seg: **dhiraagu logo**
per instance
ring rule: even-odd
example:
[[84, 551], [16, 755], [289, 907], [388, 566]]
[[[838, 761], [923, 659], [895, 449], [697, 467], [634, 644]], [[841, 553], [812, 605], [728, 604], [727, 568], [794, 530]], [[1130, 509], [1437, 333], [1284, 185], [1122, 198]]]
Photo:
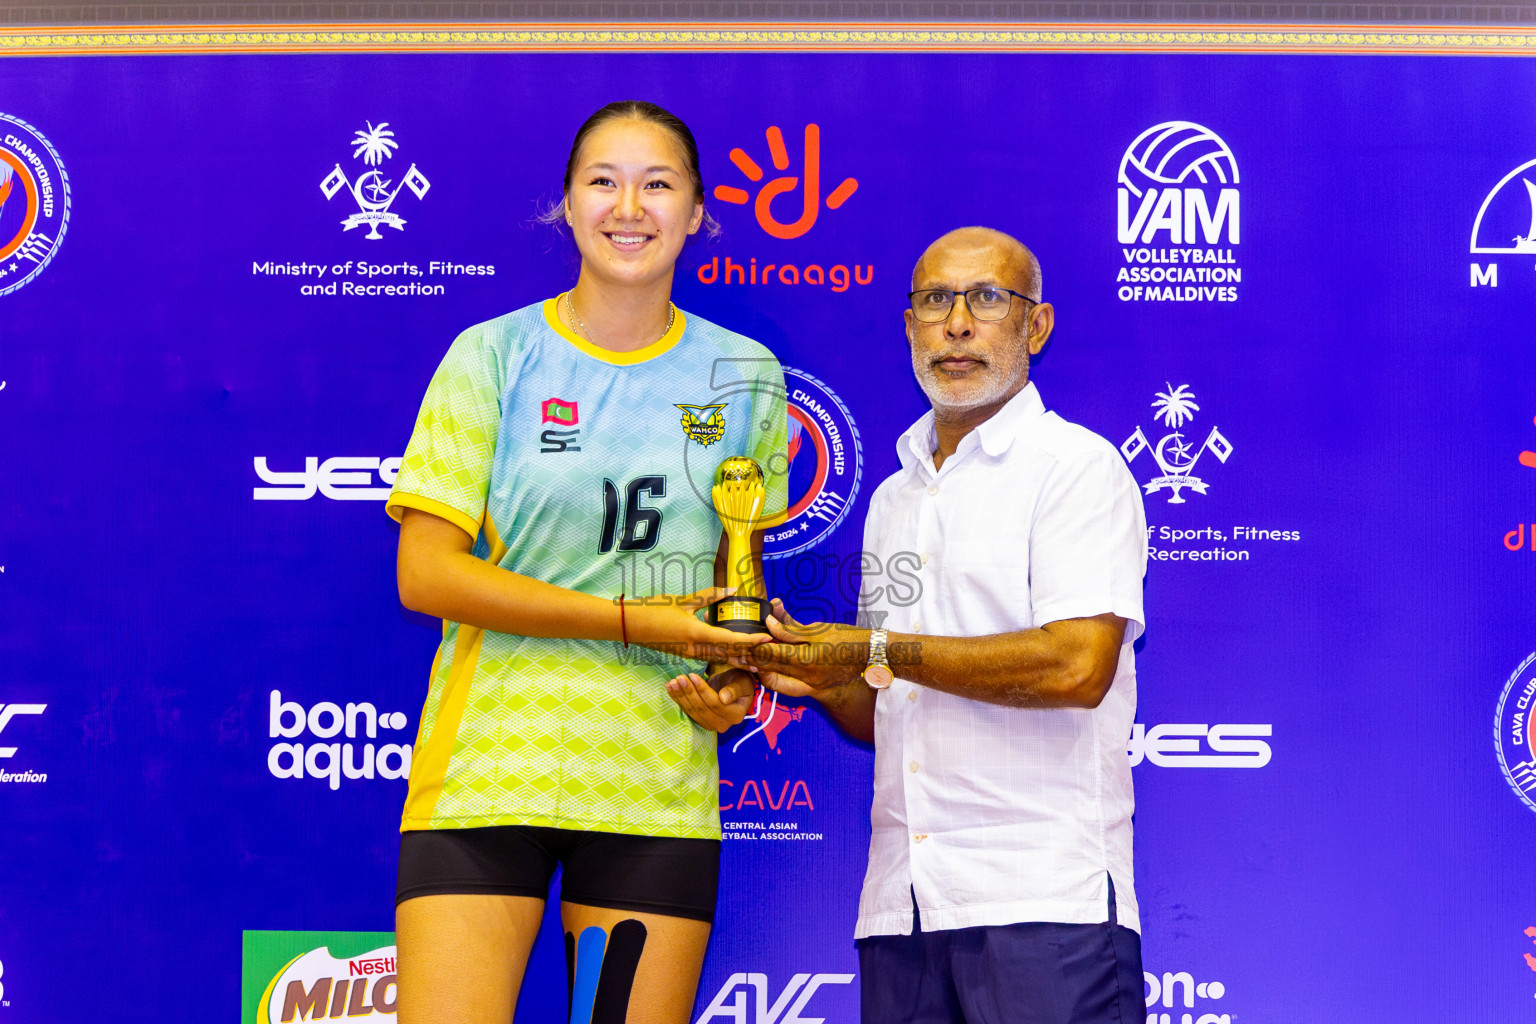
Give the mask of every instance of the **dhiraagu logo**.
[[[730, 149], [727, 158], [755, 191], [729, 184], [716, 185], [712, 196], [721, 203], [751, 208], [757, 225], [772, 239], [788, 243], [808, 235], [824, 211], [839, 211], [859, 189], [860, 181], [848, 175], [823, 198], [822, 133], [819, 124], [805, 124], [799, 154], [793, 154], [782, 129], [774, 124], [765, 131], [769, 161], [778, 176], [770, 176], [756, 157], [740, 146]], [[704, 285], [766, 286], [777, 298], [792, 299], [797, 292], [783, 290], [800, 286], [824, 287], [837, 294], [873, 283], [874, 264], [861, 262], [861, 253], [830, 253], [768, 242], [759, 253], [716, 255], [696, 270], [697, 280]], [[793, 220], [779, 220], [779, 216], [793, 216]]]
[[[761, 183], [754, 201], [748, 191], [735, 186], [717, 185], [713, 196], [720, 201], [736, 205], [752, 204], [756, 220], [763, 230], [775, 238], [792, 239], [805, 235], [815, 224], [821, 209], [821, 128], [815, 124], [807, 124], [804, 129], [801, 170], [799, 174], [782, 174], [764, 183], [765, 173], [759, 163], [741, 147], [733, 148], [729, 154], [730, 161], [751, 183]], [[791, 160], [782, 129], [776, 125], [768, 127], [765, 133], [770, 159], [775, 170], [782, 172], [790, 170]], [[799, 218], [787, 223], [777, 220], [771, 207], [775, 199], [790, 192], [801, 187], [802, 198]], [[826, 209], [837, 210], [855, 193], [860, 184], [852, 176], [844, 179], [826, 198]]]
[[241, 1024], [281, 1024], [363, 1017], [373, 1020], [391, 1020], [395, 1018], [397, 998], [396, 950], [393, 932], [363, 932], [244, 931], [242, 946], [242, 989]]

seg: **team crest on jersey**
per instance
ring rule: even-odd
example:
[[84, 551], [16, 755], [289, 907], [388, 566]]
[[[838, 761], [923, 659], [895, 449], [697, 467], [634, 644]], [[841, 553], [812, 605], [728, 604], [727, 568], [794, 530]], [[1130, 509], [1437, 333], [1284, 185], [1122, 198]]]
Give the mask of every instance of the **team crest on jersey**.
[[43, 134], [24, 121], [0, 112], [0, 296], [16, 290], [34, 278], [52, 260], [64, 235], [70, 215], [70, 186], [60, 158]]
[[722, 404], [708, 405], [697, 405], [675, 404], [682, 412], [681, 425], [688, 438], [706, 447], [720, 440], [725, 433], [725, 423], [722, 411], [726, 406]]
[[380, 224], [403, 232], [406, 220], [390, 210], [402, 189], [407, 188], [421, 201], [432, 186], [413, 162], [398, 184], [386, 177], [382, 165], [393, 156], [398, 144], [386, 121], [376, 126], [366, 121], [367, 129], [356, 131], [350, 145], [354, 147], [353, 158], [363, 160], [366, 169], [353, 181], [338, 163], [319, 185], [328, 202], [343, 188], [347, 188], [360, 209], [341, 222], [345, 232], [365, 225], [368, 229], [367, 239], [378, 240], [384, 236], [378, 231]]

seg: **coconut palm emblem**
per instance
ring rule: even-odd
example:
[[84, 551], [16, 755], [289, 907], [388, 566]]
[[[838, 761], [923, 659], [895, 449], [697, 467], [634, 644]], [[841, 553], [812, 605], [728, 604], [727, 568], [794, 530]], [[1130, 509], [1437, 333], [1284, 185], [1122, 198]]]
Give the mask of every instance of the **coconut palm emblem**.
[[361, 159], [367, 168], [354, 180], [349, 179], [338, 162], [333, 171], [319, 184], [328, 201], [344, 188], [349, 189], [360, 210], [341, 222], [345, 231], [364, 225], [370, 228], [366, 238], [374, 240], [383, 238], [378, 229], [381, 224], [402, 231], [407, 221], [389, 210], [402, 188], [408, 188], [421, 200], [430, 188], [430, 183], [413, 163], [398, 184], [386, 177], [381, 165], [393, 156], [398, 144], [386, 121], [376, 126], [366, 121], [367, 129], [356, 131], [351, 141], [354, 159]]
[[1139, 426], [1119, 448], [1129, 464], [1144, 451], [1149, 450], [1163, 474], [1144, 484], [1144, 493], [1151, 494], [1164, 489], [1170, 489], [1169, 503], [1183, 503], [1187, 500], [1181, 494], [1185, 487], [1198, 494], [1207, 494], [1208, 485], [1193, 474], [1193, 469], [1203, 454], [1208, 451], [1224, 464], [1234, 450], [1232, 445], [1214, 426], [1198, 449], [1182, 433], [1181, 428], [1193, 419], [1200, 408], [1189, 385], [1174, 386], [1169, 383], [1165, 392], [1156, 392], [1156, 398], [1151, 404], [1155, 419], [1172, 429], [1153, 446]]

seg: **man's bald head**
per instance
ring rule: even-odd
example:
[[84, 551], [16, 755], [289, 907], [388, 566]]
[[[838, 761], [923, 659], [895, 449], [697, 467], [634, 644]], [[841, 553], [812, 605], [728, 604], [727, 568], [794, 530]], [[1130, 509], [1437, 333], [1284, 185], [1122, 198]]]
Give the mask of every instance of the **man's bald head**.
[[1025, 245], [1007, 233], [989, 227], [972, 226], [955, 229], [941, 236], [927, 247], [913, 268], [912, 290], [936, 286], [930, 278], [938, 266], [950, 263], [952, 257], [964, 254], [967, 263], [989, 265], [997, 276], [993, 283], [1008, 287], [1038, 302], [1042, 295], [1042, 275], [1039, 261]]

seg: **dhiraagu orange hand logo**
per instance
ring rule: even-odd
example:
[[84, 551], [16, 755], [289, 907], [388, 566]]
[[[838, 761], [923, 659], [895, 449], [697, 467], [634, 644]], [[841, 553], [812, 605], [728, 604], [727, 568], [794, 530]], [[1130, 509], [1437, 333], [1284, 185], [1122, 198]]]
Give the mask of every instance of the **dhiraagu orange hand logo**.
[[[746, 190], [721, 184], [714, 189], [715, 199], [737, 205], [744, 205], [751, 201], [758, 224], [771, 236], [782, 239], [798, 238], [807, 233], [817, 221], [821, 203], [820, 126], [808, 123], [804, 128], [803, 175], [788, 175], [777, 177], [762, 184], [754, 202]], [[772, 210], [773, 200], [800, 186], [803, 178], [802, 207], [799, 218], [787, 225], [776, 219]], [[782, 172], [790, 169], [790, 158], [782, 131], [779, 126], [770, 126], [765, 133], [773, 168]], [[765, 176], [763, 169], [744, 149], [737, 147], [730, 150], [729, 159], [752, 183], [762, 182]], [[827, 196], [826, 205], [829, 210], [838, 210], [858, 189], [859, 182], [851, 176], [846, 178]]]
[[[820, 126], [811, 122], [804, 127], [799, 167], [795, 167], [783, 128], [774, 124], [765, 130], [769, 163], [779, 174], [771, 178], [758, 158], [741, 146], [730, 149], [728, 159], [756, 190], [721, 183], [713, 189], [713, 198], [723, 203], [751, 208], [758, 226], [772, 239], [788, 242], [804, 238], [816, 224], [823, 209], [839, 211], [860, 188], [859, 180], [847, 175], [823, 198], [822, 136]], [[805, 249], [788, 247], [742, 258], [737, 254], [713, 257], [695, 272], [701, 285], [784, 286], [809, 285], [840, 293], [873, 283], [874, 267], [851, 260], [804, 254]]]

